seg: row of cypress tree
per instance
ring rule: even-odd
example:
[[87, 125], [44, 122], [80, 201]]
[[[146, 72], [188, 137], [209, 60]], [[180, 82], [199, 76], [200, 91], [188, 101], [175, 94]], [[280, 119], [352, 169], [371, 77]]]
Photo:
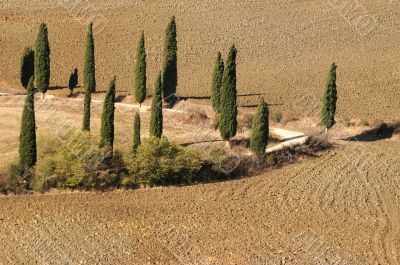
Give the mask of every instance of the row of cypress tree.
[[[219, 113], [219, 120], [218, 124], [221, 136], [224, 140], [229, 140], [235, 136], [237, 129], [237, 100], [236, 77], [236, 59], [237, 51], [234, 45], [230, 49], [227, 60], [226, 66], [219, 51], [215, 60], [213, 71], [211, 90], [211, 104], [215, 112]], [[250, 140], [250, 149], [255, 153], [264, 153], [268, 144], [269, 124], [269, 111], [267, 103], [261, 98], [252, 124], [252, 128]], [[321, 122], [328, 130], [334, 125], [335, 121], [334, 119], [336, 111], [337, 96], [336, 77], [336, 70], [337, 66], [334, 62], [330, 68], [328, 77], [322, 102], [321, 117]]]
[[[25, 48], [21, 60], [21, 84], [27, 89], [27, 93], [21, 123], [19, 156], [21, 164], [31, 168], [36, 162], [36, 131], [34, 109], [34, 82], [43, 95], [49, 87], [50, 75], [50, 47], [49, 47], [47, 27], [43, 22], [40, 26], [38, 36], [35, 44], [36, 52], [29, 47]], [[232, 45], [225, 65], [220, 52], [218, 52], [214, 67], [212, 83], [211, 103], [214, 109], [219, 115], [219, 128], [221, 137], [228, 141], [236, 135], [237, 127], [237, 99], [236, 76], [236, 61], [237, 51], [234, 45]], [[162, 106], [163, 98], [169, 105], [174, 103], [178, 78], [177, 77], [177, 49], [175, 16], [171, 18], [166, 31], [166, 36], [164, 48], [163, 70], [159, 72], [155, 83], [151, 110], [150, 129], [150, 136], [161, 137], [163, 130], [163, 121]], [[92, 22], [88, 26], [85, 56], [84, 77], [85, 98], [82, 131], [90, 131], [90, 115], [91, 93], [96, 91], [94, 45]], [[263, 153], [268, 143], [269, 125], [268, 118], [269, 112], [267, 103], [261, 98], [253, 122], [250, 140], [250, 149], [256, 153]], [[110, 83], [104, 103], [101, 128], [101, 145], [113, 148], [114, 134], [114, 122], [116, 82], [115, 76]], [[336, 110], [337, 95], [336, 84], [336, 64], [331, 65], [323, 99], [323, 105], [321, 113], [321, 120], [328, 130], [335, 124], [334, 118]], [[145, 39], [143, 31], [137, 49], [135, 70], [134, 91], [135, 100], [140, 104], [145, 100], [147, 91]], [[140, 117], [137, 111], [134, 120], [133, 152], [140, 146]], [[69, 83], [70, 88], [77, 85], [77, 70], [75, 69]]]

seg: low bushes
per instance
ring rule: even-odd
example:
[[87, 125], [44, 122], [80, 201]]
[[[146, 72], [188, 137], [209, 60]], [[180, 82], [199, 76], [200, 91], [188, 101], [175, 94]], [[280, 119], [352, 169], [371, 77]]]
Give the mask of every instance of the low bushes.
[[202, 167], [203, 163], [196, 151], [188, 149], [184, 149], [181, 147], [168, 141], [168, 139], [164, 137], [158, 138], [152, 137], [144, 141], [138, 149], [136, 154], [132, 154], [132, 158], [128, 159], [132, 162], [128, 163], [130, 178], [123, 181], [129, 185], [136, 180], [143, 184], [152, 186], [157, 185], [165, 185], [187, 183], [192, 183]]

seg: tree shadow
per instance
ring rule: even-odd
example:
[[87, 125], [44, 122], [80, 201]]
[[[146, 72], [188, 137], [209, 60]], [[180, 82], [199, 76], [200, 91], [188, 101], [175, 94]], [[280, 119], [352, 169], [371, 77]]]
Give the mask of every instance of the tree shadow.
[[47, 89], [49, 90], [61, 90], [69, 87], [65, 86], [52, 86]]
[[395, 131], [395, 126], [389, 126], [388, 124], [384, 123], [377, 128], [367, 130], [363, 132], [358, 135], [345, 138], [344, 140], [347, 141], [361, 141], [368, 142], [381, 140], [386, 139], [388, 139], [392, 137]]
[[221, 142], [225, 142], [225, 140], [219, 139], [214, 139], [212, 140], [206, 140], [198, 141], [188, 142], [180, 144], [183, 147], [185, 147], [196, 144], [208, 143]]
[[115, 102], [122, 102], [126, 97], [126, 95], [120, 95], [116, 97]]

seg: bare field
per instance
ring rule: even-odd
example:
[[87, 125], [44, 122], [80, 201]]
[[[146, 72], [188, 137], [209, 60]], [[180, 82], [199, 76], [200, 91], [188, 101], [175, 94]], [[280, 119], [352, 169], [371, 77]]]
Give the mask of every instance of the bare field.
[[[6, 265], [8, 260], [33, 264], [69, 264], [181, 264], [269, 264], [400, 264], [399, 213], [400, 194], [398, 190], [400, 161], [398, 157], [400, 141], [383, 141], [363, 144], [351, 143], [331, 151], [316, 159], [308, 160], [257, 177], [220, 183], [177, 188], [157, 188], [124, 192], [98, 193], [66, 193], [41, 195], [0, 197], [1, 221], [1, 262]], [[354, 160], [348, 158], [366, 152], [371, 159], [367, 167], [353, 164]]]
[[[170, 16], [176, 15], [178, 28], [179, 94], [183, 96], [209, 96], [212, 66], [217, 50], [221, 50], [225, 56], [232, 42], [238, 46], [238, 93], [253, 95], [240, 98], [240, 105], [250, 105], [257, 103], [257, 93], [265, 93], [268, 103], [283, 104], [275, 108], [311, 115], [318, 114], [319, 103], [329, 66], [334, 60], [338, 65], [339, 115], [343, 117], [371, 120], [378, 119], [394, 119], [400, 117], [400, 96], [398, 83], [400, 78], [400, 54], [397, 49], [399, 41], [399, 1], [354, 0], [347, 13], [331, 3], [340, 2], [319, 0], [309, 1], [238, 1], [234, 0], [212, 1], [176, 0], [156, 1], [105, 1], [93, 0], [88, 8], [108, 20], [103, 30], [95, 36], [98, 87], [103, 91], [113, 75], [118, 76], [118, 90], [130, 91], [133, 78], [134, 56], [140, 31], [145, 29], [148, 58], [149, 90], [161, 65], [164, 30]], [[39, 23], [45, 21], [49, 27], [49, 35], [52, 52], [52, 86], [66, 86], [71, 69], [77, 66], [82, 74], [85, 39], [84, 19], [76, 19], [79, 8], [73, 9], [68, 1], [55, 2], [50, 0], [22, 1], [7, 1], [0, 3], [0, 57], [5, 63], [0, 64], [0, 78], [18, 87], [18, 71], [19, 57], [23, 47], [34, 43]], [[376, 21], [370, 25], [356, 24], [360, 11]], [[359, 8], [352, 14], [352, 4], [359, 4]]]

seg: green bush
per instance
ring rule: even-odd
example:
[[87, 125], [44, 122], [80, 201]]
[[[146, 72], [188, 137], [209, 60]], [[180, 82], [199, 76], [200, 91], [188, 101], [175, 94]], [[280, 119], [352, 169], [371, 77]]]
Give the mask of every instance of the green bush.
[[[76, 135], [71, 136], [71, 139], [48, 139], [42, 143], [39, 151], [40, 157], [36, 169], [36, 173], [31, 183], [30, 187], [35, 190], [42, 192], [51, 188], [69, 188], [74, 189], [81, 188], [88, 189], [106, 186], [103, 182], [96, 179], [99, 175], [95, 172], [102, 170], [104, 160], [107, 156], [107, 150], [103, 148], [99, 148], [98, 141], [86, 132], [80, 132]], [[107, 184], [109, 181], [105, 181]]]
[[[163, 137], [159, 139], [155, 137], [152, 137], [144, 141], [131, 161], [134, 160], [133, 164], [128, 165], [132, 175], [138, 177], [141, 182], [150, 186], [159, 185], [165, 185], [185, 183], [191, 183], [202, 167], [202, 161], [199, 156], [198, 153], [192, 150], [187, 150], [175, 144], [169, 142], [167, 138]], [[124, 180], [125, 183], [131, 183], [127, 180]]]

